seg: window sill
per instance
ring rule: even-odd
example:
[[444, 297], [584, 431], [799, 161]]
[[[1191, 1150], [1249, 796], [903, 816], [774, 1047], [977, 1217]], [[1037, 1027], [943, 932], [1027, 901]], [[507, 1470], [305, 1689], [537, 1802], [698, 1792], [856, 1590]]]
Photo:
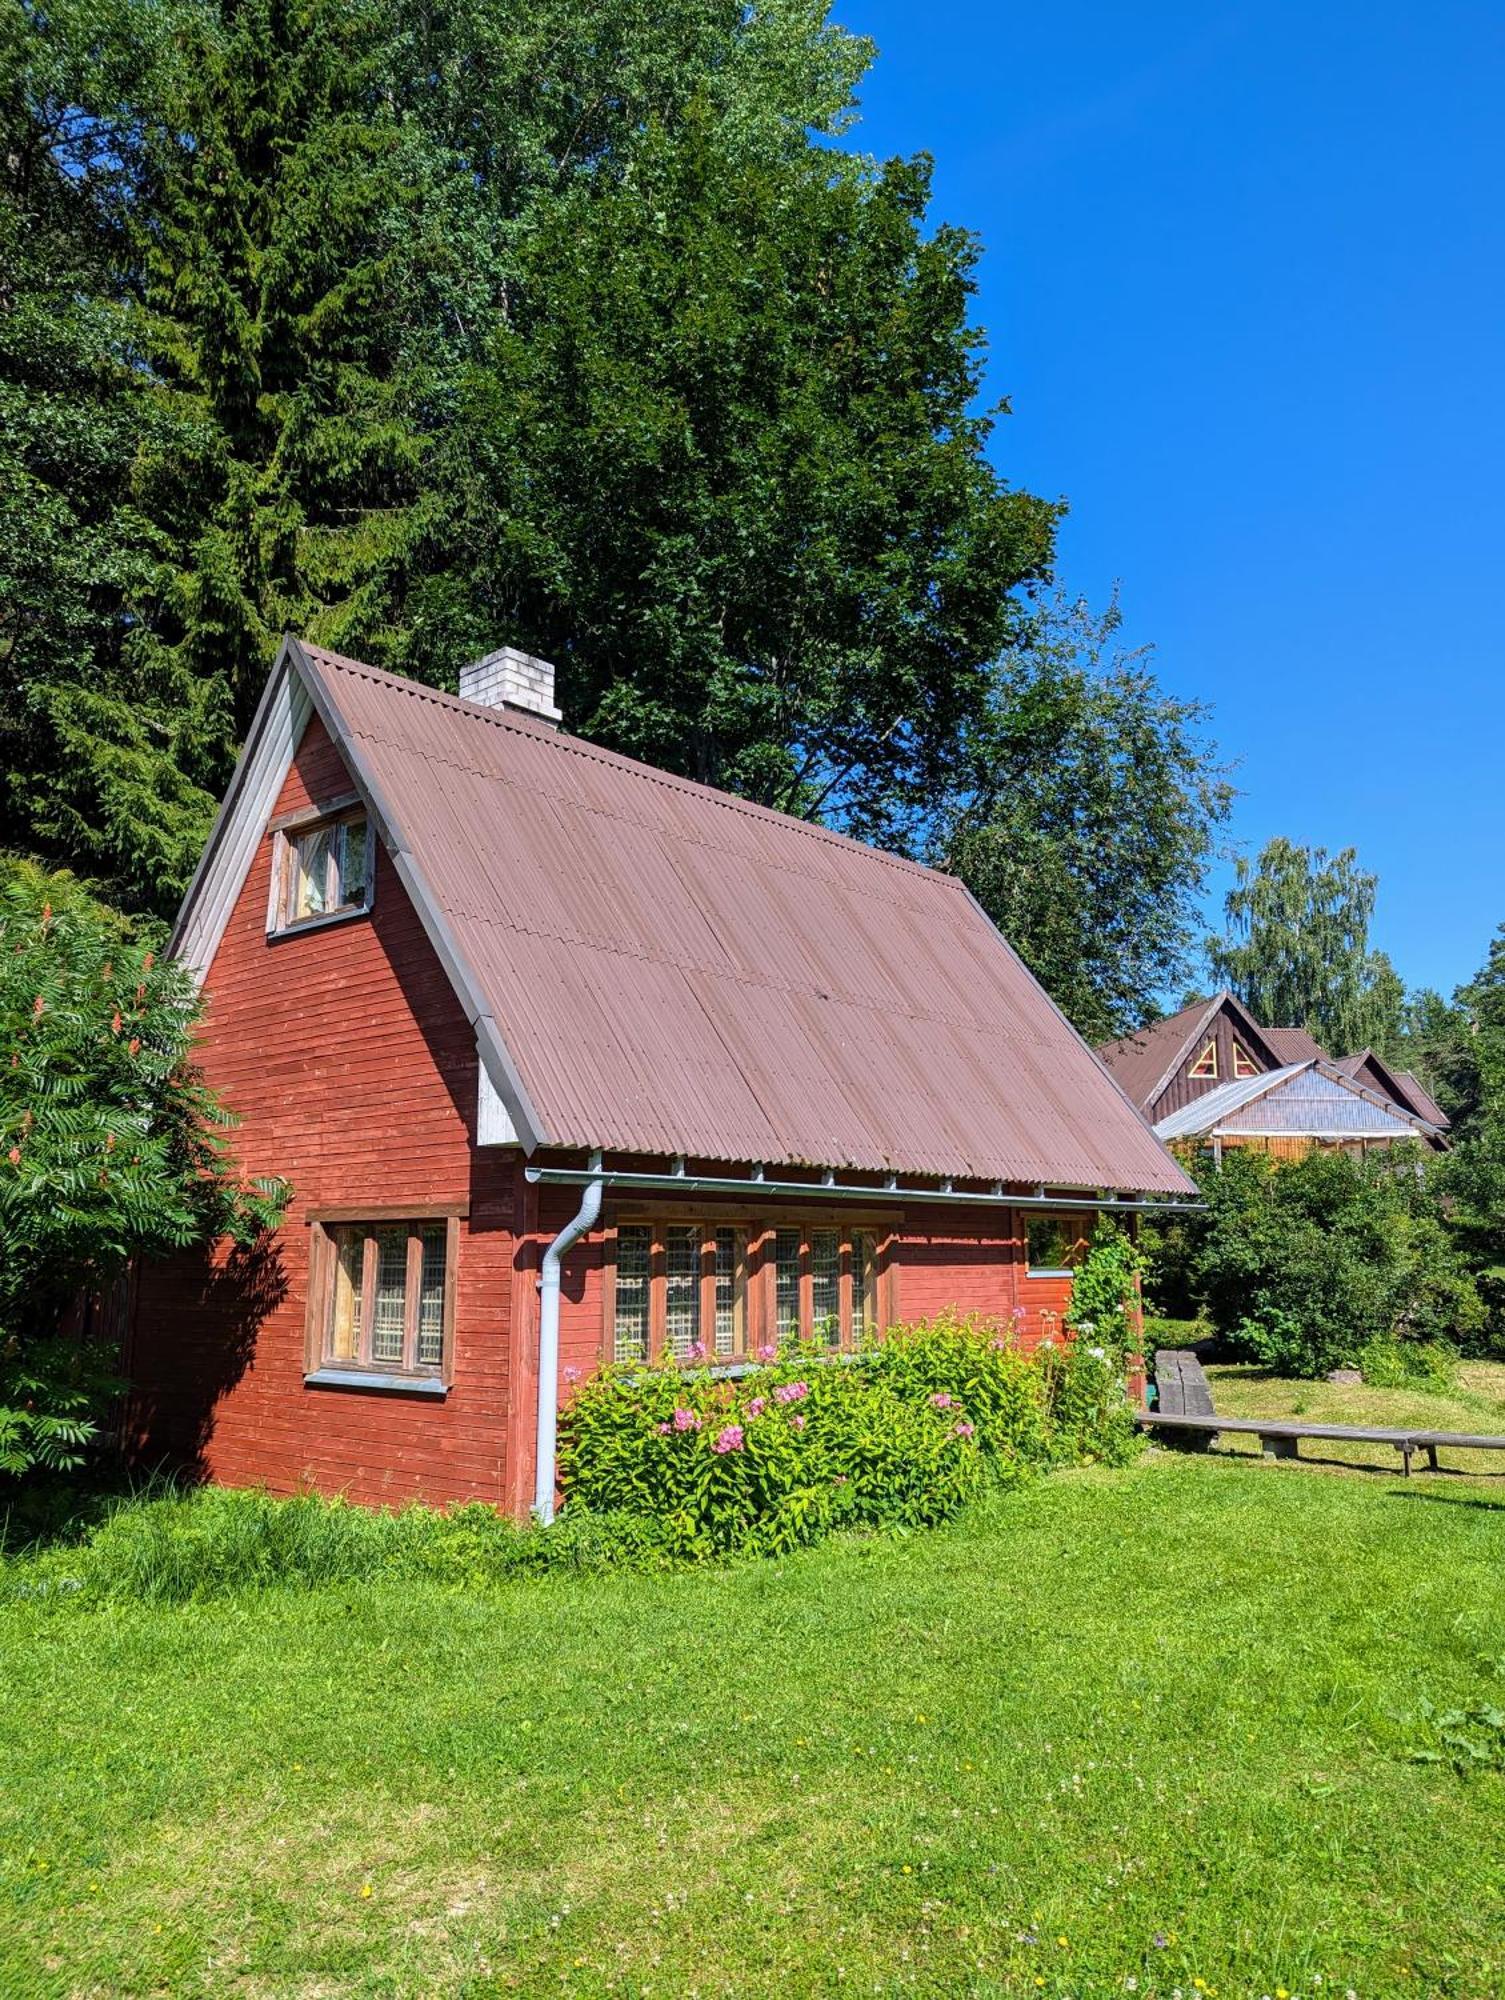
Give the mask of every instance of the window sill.
[[274, 943], [356, 920], [370, 918], [373, 906], [367, 904], [334, 911], [317, 917], [307, 918], [292, 924], [275, 927], [266, 933], [268, 941]]
[[325, 1367], [306, 1373], [304, 1377], [305, 1386], [317, 1388], [349, 1388], [404, 1394], [431, 1399], [444, 1399], [449, 1387], [441, 1378], [382, 1373], [363, 1369], [346, 1369]]
[[1027, 1279], [1044, 1279], [1057, 1280], [1074, 1278], [1075, 1274], [1074, 1269], [1067, 1268], [1041, 1268], [1028, 1270], [1025, 1275]]

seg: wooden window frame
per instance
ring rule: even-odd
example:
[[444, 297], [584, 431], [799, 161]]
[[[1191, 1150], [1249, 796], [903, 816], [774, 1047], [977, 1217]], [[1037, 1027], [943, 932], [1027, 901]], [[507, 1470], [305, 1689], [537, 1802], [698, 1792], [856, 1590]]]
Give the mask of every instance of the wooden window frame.
[[1218, 1080], [1220, 1076], [1217, 1041], [1215, 1035], [1208, 1042], [1187, 1072], [1189, 1078], [1195, 1080]]
[[[321, 1210], [310, 1217], [309, 1276], [306, 1312], [305, 1379], [312, 1382], [369, 1383], [447, 1391], [453, 1380], [458, 1253], [464, 1206], [426, 1204], [393, 1208], [379, 1205]], [[376, 1232], [393, 1229], [407, 1231], [402, 1360], [375, 1360], [371, 1352], [378, 1257]], [[361, 1259], [361, 1351], [353, 1357], [338, 1356], [331, 1351], [336, 1275], [342, 1236], [363, 1231]], [[438, 1362], [419, 1361], [418, 1346], [424, 1231], [440, 1223], [444, 1229], [444, 1286], [441, 1325], [441, 1353]]]
[[1235, 1080], [1249, 1079], [1263, 1073], [1241, 1043], [1235, 1040], [1232, 1046], [1232, 1073]]
[[[360, 799], [342, 799], [336, 807], [312, 813], [285, 816], [270, 823], [273, 844], [266, 927], [269, 938], [302, 934], [310, 930], [369, 916], [374, 905], [376, 878], [376, 846], [374, 822]], [[348, 828], [360, 821], [364, 826], [364, 897], [359, 903], [345, 903], [299, 918], [291, 913], [296, 881], [296, 856], [299, 841], [312, 834]], [[332, 847], [329, 866], [335, 867], [335, 851]]]
[[[616, 1286], [618, 1236], [626, 1227], [649, 1230], [647, 1355], [623, 1357], [620, 1366], [652, 1366], [673, 1358], [667, 1343], [667, 1231], [688, 1226], [700, 1231], [701, 1283], [698, 1338], [705, 1352], [680, 1358], [680, 1366], [738, 1367], [747, 1365], [778, 1340], [776, 1242], [779, 1231], [797, 1231], [800, 1237], [799, 1338], [813, 1339], [812, 1235], [827, 1230], [837, 1235], [837, 1339], [828, 1350], [834, 1354], [856, 1351], [854, 1287], [862, 1286], [871, 1336], [876, 1338], [892, 1323], [890, 1254], [894, 1230], [892, 1219], [868, 1216], [721, 1214], [707, 1210], [688, 1215], [625, 1209], [609, 1219], [605, 1237], [601, 1355], [605, 1365], [617, 1363]], [[716, 1234], [727, 1228], [734, 1232], [736, 1334], [730, 1352], [715, 1347]], [[860, 1242], [868, 1246], [868, 1271], [858, 1270], [855, 1249]]]
[[1069, 1255], [1079, 1259], [1089, 1239], [1083, 1233], [1081, 1211], [1036, 1210], [1025, 1213], [1021, 1230], [1025, 1254], [1025, 1275], [1027, 1279], [1052, 1279], [1075, 1278], [1075, 1263], [1061, 1265], [1035, 1265], [1031, 1259], [1030, 1232], [1033, 1227], [1052, 1222], [1067, 1231], [1070, 1245]]

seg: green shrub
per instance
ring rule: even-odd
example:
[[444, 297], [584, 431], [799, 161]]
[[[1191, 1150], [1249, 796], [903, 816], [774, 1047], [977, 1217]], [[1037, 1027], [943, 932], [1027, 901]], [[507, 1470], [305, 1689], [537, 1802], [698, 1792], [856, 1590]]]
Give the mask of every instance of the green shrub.
[[1098, 1345], [1117, 1360], [1140, 1345], [1133, 1322], [1140, 1303], [1140, 1283], [1149, 1265], [1146, 1258], [1115, 1219], [1106, 1215], [1099, 1218], [1087, 1253], [1074, 1273], [1067, 1326], [1089, 1345]]
[[1113, 1361], [1104, 1349], [1072, 1342], [1025, 1358], [997, 1322], [947, 1315], [926, 1323], [892, 1328], [883, 1342], [846, 1361], [798, 1346], [734, 1379], [675, 1366], [607, 1370], [581, 1384], [562, 1419], [561, 1480], [572, 1505], [642, 1514], [659, 1522], [677, 1552], [688, 1557], [787, 1550], [841, 1525], [921, 1525], [950, 1517], [984, 1482], [1018, 1478], [1036, 1466], [1102, 1460], [1120, 1463], [1138, 1446], [1134, 1420]]
[[1458, 1376], [1458, 1353], [1449, 1345], [1441, 1341], [1427, 1342], [1384, 1339], [1372, 1343], [1361, 1353], [1358, 1364], [1368, 1385], [1387, 1388], [1414, 1388], [1435, 1393], [1446, 1393], [1456, 1388]]
[[1425, 1163], [1408, 1147], [1359, 1161], [1345, 1154], [1316, 1152], [1282, 1165], [1248, 1149], [1229, 1154], [1219, 1172], [1208, 1166], [1199, 1174], [1207, 1211], [1192, 1264], [1193, 1281], [1217, 1329], [1239, 1349], [1278, 1373], [1317, 1377], [1336, 1367], [1355, 1367], [1376, 1341], [1461, 1344], [1483, 1325], [1485, 1309], [1449, 1238], [1438, 1190]]
[[841, 1524], [926, 1524], [951, 1515], [981, 1483], [976, 1440], [961, 1412], [897, 1392], [862, 1361], [834, 1362], [809, 1347], [793, 1346], [740, 1378], [715, 1377], [708, 1369], [687, 1373], [672, 1363], [655, 1368], [607, 1369], [580, 1385], [565, 1414], [561, 1432], [560, 1479], [571, 1505], [639, 1513], [661, 1522], [676, 1552], [688, 1557], [789, 1550]]
[[975, 1428], [977, 1445], [997, 1477], [1007, 1477], [1010, 1472], [1050, 1464], [1053, 1455], [1047, 1378], [1041, 1367], [1023, 1354], [1011, 1336], [982, 1316], [941, 1315], [927, 1322], [894, 1326], [867, 1355], [863, 1365], [907, 1401], [927, 1401], [938, 1393], [954, 1396]]

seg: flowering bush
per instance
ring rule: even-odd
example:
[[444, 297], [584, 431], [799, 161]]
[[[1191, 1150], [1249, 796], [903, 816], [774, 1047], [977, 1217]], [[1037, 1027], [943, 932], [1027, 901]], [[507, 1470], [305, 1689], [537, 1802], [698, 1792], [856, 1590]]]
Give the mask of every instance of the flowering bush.
[[845, 1362], [797, 1346], [769, 1354], [737, 1378], [674, 1366], [606, 1370], [576, 1388], [562, 1418], [561, 1480], [570, 1503], [593, 1511], [651, 1516], [681, 1556], [786, 1551], [841, 1525], [923, 1525], [945, 1520], [986, 1483], [1013, 1480], [1048, 1464], [1121, 1459], [1135, 1446], [1132, 1413], [1108, 1356], [1068, 1344], [1027, 1356], [997, 1322], [949, 1315], [919, 1325], [893, 1328], [882, 1343]]

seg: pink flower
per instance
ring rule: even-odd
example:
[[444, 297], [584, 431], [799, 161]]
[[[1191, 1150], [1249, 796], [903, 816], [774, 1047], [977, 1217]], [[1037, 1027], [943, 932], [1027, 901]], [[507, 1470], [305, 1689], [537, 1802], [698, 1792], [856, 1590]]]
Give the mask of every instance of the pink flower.
[[785, 1404], [801, 1401], [807, 1397], [809, 1392], [808, 1384], [802, 1381], [776, 1385], [773, 1393], [776, 1400]]
[[964, 1420], [957, 1423], [954, 1427], [954, 1434], [963, 1438], [972, 1438], [975, 1434], [975, 1427], [969, 1422]]
[[761, 1361], [768, 1362], [774, 1360], [777, 1355], [777, 1348], [769, 1343], [758, 1346], [755, 1357]]
[[690, 1346], [688, 1350], [688, 1358], [693, 1361], [699, 1361], [704, 1359], [706, 1354], [706, 1348], [703, 1342], [696, 1340]]
[[671, 1432], [671, 1425], [667, 1422], [660, 1422], [655, 1427], [656, 1434], [663, 1436], [668, 1436]]
[[674, 1430], [681, 1433], [702, 1428], [702, 1420], [698, 1414], [687, 1408], [679, 1407], [674, 1410], [672, 1422]]
[[570, 1383], [579, 1381], [581, 1370], [576, 1366], [572, 1365], [566, 1367], [564, 1371], [564, 1379]]
[[797, 1413], [792, 1416], [791, 1421], [793, 1428], [802, 1431], [806, 1426], [807, 1419], [803, 1413]]
[[765, 1399], [759, 1397], [751, 1400], [747, 1409], [748, 1418], [757, 1418], [763, 1414], [766, 1407]]
[[743, 1428], [739, 1425], [733, 1424], [723, 1428], [714, 1441], [713, 1448], [718, 1454], [725, 1454], [743, 1449], [745, 1440]]
[[940, 1392], [931, 1396], [930, 1401], [932, 1407], [941, 1410], [953, 1407], [954, 1399], [949, 1393]]
[[1021, 1304], [1017, 1304], [1012, 1308], [1011, 1317], [1016, 1321], [1023, 1321], [1027, 1316], [1027, 1309]]

